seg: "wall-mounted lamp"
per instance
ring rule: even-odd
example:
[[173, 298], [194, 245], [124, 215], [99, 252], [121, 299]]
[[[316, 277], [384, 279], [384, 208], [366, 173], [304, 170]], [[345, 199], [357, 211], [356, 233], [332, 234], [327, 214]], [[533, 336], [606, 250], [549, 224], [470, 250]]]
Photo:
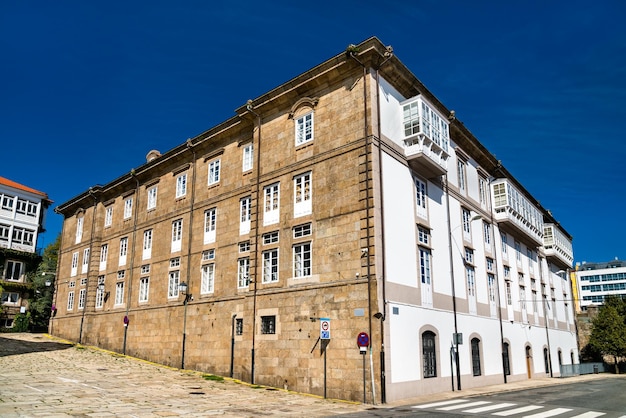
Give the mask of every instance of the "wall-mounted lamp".
[[110, 291], [106, 291], [105, 293], [105, 284], [103, 283], [99, 283], [98, 286], [98, 290], [104, 294], [104, 300], [106, 301], [110, 295]]
[[189, 300], [193, 300], [193, 298], [192, 294], [188, 293], [188, 287], [187, 283], [183, 281], [184, 282], [180, 282], [178, 286], [179, 292], [185, 295], [185, 298], [184, 303], [186, 304]]

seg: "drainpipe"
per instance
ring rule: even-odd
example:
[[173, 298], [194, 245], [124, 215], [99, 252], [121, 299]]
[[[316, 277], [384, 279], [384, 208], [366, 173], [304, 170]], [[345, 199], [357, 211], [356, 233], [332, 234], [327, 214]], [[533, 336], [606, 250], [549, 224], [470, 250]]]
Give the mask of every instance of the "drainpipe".
[[[363, 67], [363, 96], [364, 112], [363, 137], [365, 141], [364, 147], [365, 151], [365, 167], [366, 177], [365, 181], [366, 187], [366, 225], [367, 233], [366, 245], [367, 268], [366, 266], [367, 275], [368, 317], [368, 332], [371, 337], [372, 333], [372, 321], [371, 272], [371, 257], [369, 249], [371, 248], [371, 214], [372, 209], [370, 201], [370, 172], [369, 168], [370, 162], [370, 138], [368, 134], [368, 127], [367, 90], [367, 68], [356, 56], [357, 51], [355, 46], [350, 45], [347, 50], [347, 55]], [[371, 383], [372, 393], [372, 403], [375, 404], [375, 387], [373, 378]], [[370, 338], [369, 350], [370, 356], [370, 363], [372, 363], [372, 339]]]
[[[95, 193], [90, 186], [88, 193], [94, 199], [92, 219], [90, 240], [89, 243], [89, 256], [91, 260], [92, 255], [94, 236], [94, 232], [96, 221], [96, 214], [98, 199]], [[87, 302], [85, 299], [85, 304], [83, 308], [81, 319], [79, 335], [79, 345], [82, 341], [83, 328], [85, 316], [87, 309]], [[85, 288], [85, 297], [86, 299], [89, 289], [89, 268], [88, 270], [88, 277], [87, 284]], [[94, 302], [94, 312], [95, 310], [95, 300]]]
[[262, 202], [260, 194], [260, 177], [261, 173], [260, 169], [261, 143], [261, 118], [259, 114], [255, 112], [251, 100], [248, 100], [246, 107], [249, 112], [256, 116], [258, 125], [257, 159], [256, 164], [256, 199], [255, 222], [254, 245], [253, 255], [254, 263], [254, 273], [252, 274], [253, 292], [252, 334], [251, 361], [251, 375], [250, 379], [252, 385], [255, 381], [255, 346], [256, 324], [257, 281], [258, 261], [258, 233], [259, 213]]
[[453, 342], [455, 350], [455, 365], [457, 376], [457, 390], [461, 390], [460, 362], [458, 348], [458, 335], [457, 312], [456, 301], [455, 282], [453, 262], [452, 236], [450, 208], [449, 189], [449, 183], [447, 174], [443, 174], [446, 191], [447, 219], [449, 246], [449, 255], [450, 271], [451, 285], [453, 309], [454, 325], [454, 340]]
[[380, 374], [381, 396], [381, 403], [386, 404], [386, 387], [385, 364], [385, 351], [384, 328], [384, 323], [387, 314], [386, 293], [386, 273], [385, 250], [384, 213], [383, 182], [382, 157], [382, 150], [381, 143], [382, 139], [381, 124], [380, 97], [380, 85], [379, 72], [380, 68], [392, 58], [393, 54], [393, 48], [389, 45], [386, 52], [384, 53], [385, 59], [378, 67], [375, 71], [376, 91], [377, 121], [378, 148], [379, 182], [379, 190], [381, 206], [381, 250], [384, 257], [381, 257], [382, 271], [381, 283], [382, 293], [383, 311], [379, 318], [380, 322], [381, 343], [380, 356]]
[[128, 287], [126, 309], [124, 320], [124, 334], [122, 354], [126, 355], [127, 335], [129, 322], [128, 317], [132, 296], [132, 283], [135, 251], [136, 231], [139, 206], [139, 181], [133, 168], [130, 173], [131, 177], [135, 180], [136, 184], [135, 197], [135, 203], [133, 225], [130, 247], [130, 255]]
[[191, 138], [186, 141], [187, 148], [191, 150], [192, 154], [192, 174], [191, 189], [190, 210], [188, 232], [187, 265], [187, 274], [186, 272], [187, 280], [187, 290], [185, 296], [183, 318], [183, 330], [181, 354], [181, 369], [185, 369], [185, 354], [186, 336], [187, 314], [187, 306], [190, 298], [191, 284], [191, 255], [192, 235], [192, 231], [195, 197], [196, 162], [196, 155]]

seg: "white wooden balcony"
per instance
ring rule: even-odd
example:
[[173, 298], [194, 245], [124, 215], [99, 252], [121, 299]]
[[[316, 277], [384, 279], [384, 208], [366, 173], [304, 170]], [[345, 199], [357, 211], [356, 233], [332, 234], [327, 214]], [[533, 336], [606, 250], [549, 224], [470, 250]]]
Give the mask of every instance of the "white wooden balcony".
[[507, 224], [523, 234], [538, 246], [543, 245], [543, 234], [544, 230], [543, 217], [540, 211], [506, 179], [498, 179], [491, 184], [492, 199], [495, 218], [499, 224]]
[[555, 259], [566, 266], [571, 268], [573, 264], [573, 249], [571, 240], [554, 224], [544, 224], [543, 244], [546, 257]]

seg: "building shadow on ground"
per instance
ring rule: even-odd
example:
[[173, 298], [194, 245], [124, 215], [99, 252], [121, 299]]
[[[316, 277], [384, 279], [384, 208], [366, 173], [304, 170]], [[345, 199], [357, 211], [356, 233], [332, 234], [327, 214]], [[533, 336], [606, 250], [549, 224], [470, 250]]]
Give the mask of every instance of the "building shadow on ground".
[[73, 347], [73, 344], [57, 342], [46, 338], [43, 335], [31, 334], [28, 339], [22, 339], [16, 336], [8, 337], [0, 334], [0, 357], [30, 353], [63, 350]]

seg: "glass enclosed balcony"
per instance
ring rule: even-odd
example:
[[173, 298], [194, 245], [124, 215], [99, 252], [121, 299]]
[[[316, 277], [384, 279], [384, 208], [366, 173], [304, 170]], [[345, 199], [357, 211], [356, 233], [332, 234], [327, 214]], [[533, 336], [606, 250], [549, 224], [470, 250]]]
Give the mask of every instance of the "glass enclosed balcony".
[[492, 183], [491, 187], [492, 193], [493, 208], [496, 220], [502, 224], [507, 224], [526, 236], [539, 246], [543, 245], [543, 234], [544, 230], [543, 217], [540, 211], [506, 179], [498, 179]]
[[403, 144], [406, 157], [412, 169], [427, 175], [427, 177], [434, 177], [447, 173], [447, 168], [449, 137], [449, 129], [448, 122], [435, 111], [433, 107], [420, 96], [418, 96], [403, 103], [403, 119], [404, 133]]
[[554, 224], [544, 224], [543, 244], [546, 256], [547, 258], [555, 258], [568, 267], [571, 268], [573, 263], [573, 249], [571, 240]]

